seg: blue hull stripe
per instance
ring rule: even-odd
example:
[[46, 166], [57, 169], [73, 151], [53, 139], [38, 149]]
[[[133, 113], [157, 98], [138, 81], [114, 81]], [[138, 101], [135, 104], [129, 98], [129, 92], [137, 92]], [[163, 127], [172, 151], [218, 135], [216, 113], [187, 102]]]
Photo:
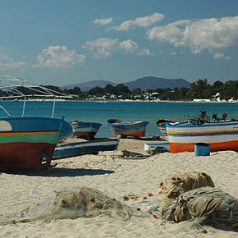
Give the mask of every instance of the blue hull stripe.
[[175, 134], [171, 133], [167, 134], [170, 136], [177, 137], [189, 137], [204, 136], [217, 136], [232, 135], [238, 135], [238, 132], [223, 132], [219, 133], [215, 133], [199, 134]]
[[166, 124], [166, 128], [172, 129], [170, 128], [200, 128], [205, 127], [203, 128], [210, 127], [223, 127], [224, 125], [229, 126], [238, 126], [238, 123], [237, 122], [233, 122], [231, 123], [211, 123], [198, 125], [188, 124], [184, 125], [186, 124], [178, 124], [176, 125]]

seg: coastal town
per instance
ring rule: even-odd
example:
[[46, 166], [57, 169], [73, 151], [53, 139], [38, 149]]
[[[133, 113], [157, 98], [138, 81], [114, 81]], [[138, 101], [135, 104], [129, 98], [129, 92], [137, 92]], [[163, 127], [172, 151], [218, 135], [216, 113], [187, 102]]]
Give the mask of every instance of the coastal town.
[[[114, 86], [110, 84], [101, 87], [99, 86], [91, 87], [86, 91], [81, 89], [77, 86], [70, 88], [59, 87], [51, 85], [43, 85], [50, 90], [52, 90], [56, 93], [54, 99], [60, 101], [74, 100], [78, 101], [142, 101], [165, 102], [206, 102], [204, 103], [222, 102], [227, 103], [225, 102], [236, 103], [238, 100], [238, 81], [228, 81], [224, 83], [220, 81], [216, 81], [211, 86], [206, 79], [200, 79], [190, 84], [192, 85], [188, 87], [162, 88], [155, 88], [147, 89], [139, 88], [131, 89], [123, 84], [119, 84]], [[12, 92], [0, 91], [0, 98], [14, 98]], [[32, 96], [28, 100], [37, 100], [37, 96], [31, 92], [27, 93]], [[49, 101], [51, 99], [47, 97], [39, 100], [45, 100]], [[21, 87], [18, 87], [18, 90], [21, 91]]]

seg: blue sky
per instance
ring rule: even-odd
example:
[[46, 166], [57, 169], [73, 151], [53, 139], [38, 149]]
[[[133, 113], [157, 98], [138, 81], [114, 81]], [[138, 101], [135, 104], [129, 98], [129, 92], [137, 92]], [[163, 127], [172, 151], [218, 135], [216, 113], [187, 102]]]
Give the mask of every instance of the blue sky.
[[200, 79], [207, 78], [209, 83], [219, 80], [224, 82], [228, 80], [238, 80], [238, 0], [232, 0], [39, 0], [0, 0], [0, 74], [19, 76], [36, 83], [57, 85], [59, 86], [101, 79], [121, 83], [131, 81], [146, 76], [153, 76], [171, 79], [176, 78], [182, 78], [192, 82]]

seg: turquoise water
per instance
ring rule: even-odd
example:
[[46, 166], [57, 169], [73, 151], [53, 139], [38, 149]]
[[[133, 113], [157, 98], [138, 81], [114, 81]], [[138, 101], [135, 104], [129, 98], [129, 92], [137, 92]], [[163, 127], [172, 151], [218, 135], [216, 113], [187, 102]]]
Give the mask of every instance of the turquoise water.
[[[56, 102], [55, 107], [55, 117], [64, 117], [66, 121], [71, 121], [76, 119], [84, 121], [100, 122], [102, 125], [96, 137], [106, 137], [111, 136], [111, 130], [107, 123], [107, 119], [114, 118], [128, 121], [141, 120], [145, 120], [149, 121], [149, 125], [147, 127], [146, 136], [160, 135], [160, 132], [156, 124], [156, 120], [161, 119], [183, 120], [196, 115], [202, 110], [206, 110], [208, 115], [211, 115], [216, 112], [220, 117], [225, 111], [228, 115], [228, 118], [238, 118], [238, 104], [234, 103], [173, 103], [159, 102], [161, 103], [153, 102]], [[50, 118], [53, 106], [53, 102], [26, 102], [25, 116], [46, 116]], [[1, 102], [0, 105], [4, 106], [12, 116], [21, 116], [23, 106], [23, 102], [16, 101], [18, 102]], [[6, 116], [1, 109], [0, 116]]]

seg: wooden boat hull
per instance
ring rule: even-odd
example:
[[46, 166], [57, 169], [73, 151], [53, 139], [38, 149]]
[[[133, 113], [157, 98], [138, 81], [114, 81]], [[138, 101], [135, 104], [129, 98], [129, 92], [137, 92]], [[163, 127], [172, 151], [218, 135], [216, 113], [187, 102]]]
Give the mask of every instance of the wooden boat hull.
[[138, 129], [138, 131], [133, 130], [132, 132], [131, 130], [131, 132], [127, 130], [127, 131], [118, 130], [114, 130], [113, 129], [112, 134], [116, 136], [128, 137], [126, 136], [137, 137], [144, 137], [145, 135], [145, 130], [143, 127], [142, 129]]
[[94, 139], [98, 131], [102, 124], [93, 122], [87, 122], [75, 121], [70, 123], [73, 129], [73, 136], [76, 137], [85, 139], [89, 140]]
[[107, 120], [108, 121], [112, 131], [112, 134], [118, 136], [125, 137], [129, 136], [136, 137], [141, 137], [145, 136], [146, 128], [146, 126], [150, 123], [146, 121], [142, 121], [128, 122], [117, 121], [114, 119]]
[[[211, 152], [220, 151], [224, 151], [228, 150], [237, 151], [238, 153], [238, 141], [232, 141], [230, 142], [214, 143], [210, 143], [210, 150]], [[182, 143], [184, 144], [178, 143], [169, 143], [170, 147], [170, 151], [173, 153], [186, 152], [194, 152], [195, 148], [195, 143]]]
[[171, 153], [186, 152], [184, 151], [190, 152], [194, 152], [195, 148], [195, 144], [200, 143], [210, 144], [210, 151], [222, 151], [227, 150], [238, 151], [238, 122], [225, 122], [221, 123], [207, 123], [200, 125], [194, 125], [190, 124], [186, 125], [173, 125], [167, 124], [166, 126], [170, 148]]
[[58, 143], [61, 133], [61, 131], [64, 121], [63, 119], [50, 118], [32, 117], [21, 117], [19, 118], [15, 117], [9, 118], [0, 118], [0, 169], [8, 169], [6, 168], [14, 169], [39, 169], [46, 168], [50, 165], [53, 153], [57, 143]]
[[58, 159], [62, 158], [75, 156], [87, 154], [95, 154], [99, 152], [100, 151], [112, 151], [117, 150], [119, 143], [118, 139], [99, 139], [101, 140], [96, 140], [89, 142], [82, 142], [70, 143], [62, 145], [58, 145], [55, 150], [53, 155], [53, 159]]
[[[3, 169], [41, 169], [46, 168], [50, 165], [54, 150], [56, 145], [55, 144], [41, 143], [16, 143], [12, 142], [14, 143], [0, 144], [0, 168]], [[9, 153], [9, 151], [14, 151], [14, 153]]]

